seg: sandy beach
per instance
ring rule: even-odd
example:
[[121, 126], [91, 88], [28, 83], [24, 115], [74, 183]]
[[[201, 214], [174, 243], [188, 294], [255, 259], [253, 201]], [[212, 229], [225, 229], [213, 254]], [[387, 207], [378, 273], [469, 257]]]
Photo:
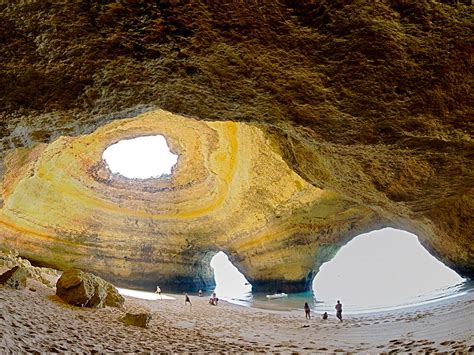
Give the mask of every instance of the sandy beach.
[[[20, 290], [0, 287], [0, 353], [11, 352], [186, 352], [298, 352], [302, 353], [333, 352], [377, 353], [382, 352], [474, 352], [474, 294], [472, 293], [427, 305], [382, 313], [347, 316], [341, 324], [332, 314], [329, 320], [323, 321], [318, 314], [309, 321], [305, 320], [303, 311], [272, 311], [243, 307], [220, 301], [218, 306], [209, 306], [207, 297], [191, 296], [192, 306], [184, 305], [184, 296], [172, 295], [177, 300], [143, 300], [127, 297], [124, 308], [89, 309], [73, 307], [65, 304], [55, 296], [55, 290], [29, 278], [26, 289]], [[148, 310], [153, 315], [148, 329], [124, 325], [118, 320], [124, 313]]]

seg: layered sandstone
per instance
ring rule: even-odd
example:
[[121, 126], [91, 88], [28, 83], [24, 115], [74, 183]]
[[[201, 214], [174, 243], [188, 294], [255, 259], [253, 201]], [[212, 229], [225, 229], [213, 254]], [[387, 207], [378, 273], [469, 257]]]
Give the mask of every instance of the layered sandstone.
[[[16, 247], [24, 256], [59, 267], [76, 266], [107, 274], [111, 280], [145, 285], [164, 276], [170, 286], [212, 285], [208, 261], [214, 252], [222, 249], [257, 287], [273, 287], [275, 281], [289, 289], [303, 289], [319, 265], [355, 234], [372, 228], [391, 226], [414, 232], [434, 255], [464, 275], [474, 275], [473, 207], [472, 76], [473, 7], [460, 2], [322, 1], [310, 5], [291, 1], [243, 6], [184, 2], [169, 5], [138, 1], [110, 3], [53, 3], [34, 2], [4, 5], [1, 12], [2, 55], [0, 141], [2, 148], [1, 247]], [[110, 176], [100, 161], [101, 150], [119, 139], [162, 132], [181, 159], [171, 179], [139, 183]], [[175, 122], [167, 125], [158, 117], [168, 117]], [[155, 110], [159, 107], [180, 116]]]
[[[0, 226], [3, 236], [3, 246], [20, 250], [23, 255], [43, 264], [63, 268], [73, 266], [99, 274], [119, 284], [152, 287], [157, 283], [166, 288], [183, 289], [212, 287], [213, 274], [209, 264], [211, 257], [220, 250], [225, 251], [256, 288], [271, 288], [274, 281], [281, 282], [286, 289], [302, 289], [311, 281], [315, 269], [322, 260], [317, 254], [325, 253], [326, 245], [337, 243], [371, 227], [377, 219], [371, 210], [344, 199], [335, 193], [316, 188], [294, 173], [272, 148], [261, 129], [248, 125], [231, 122], [201, 122], [160, 111], [152, 111], [133, 119], [119, 120], [104, 126], [89, 135], [77, 137], [63, 137], [48, 145], [40, 145], [33, 149], [12, 150], [5, 160], [7, 169], [3, 184], [4, 205], [0, 212]], [[171, 175], [155, 179], [128, 179], [112, 173], [102, 159], [103, 150], [118, 140], [152, 134], [162, 134], [167, 138], [171, 151], [180, 156]]]

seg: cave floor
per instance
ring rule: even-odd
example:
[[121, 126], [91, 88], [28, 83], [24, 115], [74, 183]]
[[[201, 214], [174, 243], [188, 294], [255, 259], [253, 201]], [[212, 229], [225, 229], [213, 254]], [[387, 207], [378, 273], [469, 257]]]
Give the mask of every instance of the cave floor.
[[[82, 309], [63, 304], [54, 294], [54, 290], [29, 279], [25, 290], [0, 289], [0, 352], [62, 352], [66, 351], [83, 352], [181, 352], [186, 351], [221, 352], [226, 351], [249, 352], [391, 352], [474, 352], [474, 296], [472, 292], [455, 298], [412, 309], [407, 309], [381, 313], [349, 316], [340, 324], [332, 314], [327, 322], [317, 317], [307, 322], [302, 313], [263, 310], [243, 307], [223, 302], [216, 307], [208, 305], [207, 298], [191, 297], [192, 307], [184, 305], [184, 296], [173, 300], [140, 300], [127, 297], [124, 309]], [[127, 311], [139, 311], [145, 309], [151, 312], [152, 318], [148, 329], [123, 325], [118, 319]]]

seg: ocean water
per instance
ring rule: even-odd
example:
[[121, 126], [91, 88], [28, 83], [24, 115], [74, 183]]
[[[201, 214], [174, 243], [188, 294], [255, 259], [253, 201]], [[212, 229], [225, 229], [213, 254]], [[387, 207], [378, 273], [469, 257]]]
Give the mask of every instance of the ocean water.
[[[252, 307], [264, 309], [285, 311], [292, 310], [302, 310], [305, 302], [308, 302], [313, 312], [317, 314], [327, 312], [331, 315], [335, 313], [334, 307], [337, 300], [322, 300], [318, 299], [316, 294], [312, 292], [296, 293], [288, 294], [288, 297], [276, 299], [267, 299], [266, 294], [246, 292], [232, 296], [228, 294], [221, 295], [220, 298], [232, 303], [247, 307]], [[385, 301], [367, 303], [351, 300], [350, 296], [342, 300], [344, 314], [356, 314], [385, 311], [393, 310], [431, 303], [459, 296], [470, 292], [474, 292], [474, 281], [466, 280], [455, 285], [447, 287], [432, 290], [431, 292], [414, 297], [401, 299], [397, 302], [383, 302]]]
[[[333, 316], [336, 300], [341, 300], [344, 314], [355, 314], [386, 311], [431, 303], [459, 296], [474, 291], [474, 282], [463, 278], [430, 255], [422, 246], [414, 234], [391, 228], [384, 229], [360, 235], [341, 248], [332, 260], [322, 265], [312, 284], [313, 292], [293, 293], [284, 298], [274, 299], [267, 299], [266, 294], [251, 292], [252, 287], [246, 279], [229, 260], [226, 254], [219, 252], [211, 260], [216, 286], [215, 291], [219, 298], [241, 306], [275, 310], [302, 310], [305, 302], [309, 304], [314, 314], [327, 312]], [[158, 295], [136, 294], [132, 297], [155, 299]], [[206, 292], [207, 297], [212, 292]], [[174, 295], [179, 298], [183, 295]]]
[[[308, 302], [314, 315], [326, 312], [332, 317], [335, 312], [334, 308], [336, 300], [324, 301], [326, 300], [318, 300], [314, 292], [292, 293], [288, 294], [288, 297], [276, 299], [267, 299], [266, 294], [248, 292], [249, 286], [244, 286], [240, 290], [234, 289], [226, 290], [221, 293], [216, 289], [217, 295], [220, 299], [239, 306], [281, 311], [303, 310], [304, 303]], [[359, 314], [376, 312], [389, 311], [428, 304], [460, 296], [469, 293], [474, 293], [474, 281], [466, 280], [455, 285], [447, 287], [436, 289], [429, 293], [410, 298], [402, 299], [398, 302], [382, 303], [371, 303], [351, 302], [350, 297], [343, 301], [343, 314]], [[135, 298], [151, 300], [157, 300], [161, 297], [152, 292], [141, 291], [119, 288], [119, 292], [123, 295], [130, 296]], [[161, 299], [168, 300], [184, 299], [184, 295], [164, 292]], [[204, 298], [209, 297], [212, 292], [204, 292]], [[192, 296], [196, 296], [196, 294], [188, 293]]]
[[383, 311], [418, 305], [458, 296], [473, 289], [473, 282], [466, 280], [428, 253], [414, 234], [401, 230], [390, 228], [382, 229], [359, 235], [341, 248], [331, 260], [321, 266], [312, 283], [312, 292], [289, 294], [287, 298], [267, 299], [266, 294], [252, 293], [251, 288], [244, 276], [231, 263], [224, 253], [217, 253], [211, 261], [217, 286], [216, 291], [219, 297], [233, 303], [244, 306], [278, 310], [303, 310], [304, 303], [308, 302], [314, 312], [334, 314], [334, 307], [337, 300], [341, 300], [345, 314]]

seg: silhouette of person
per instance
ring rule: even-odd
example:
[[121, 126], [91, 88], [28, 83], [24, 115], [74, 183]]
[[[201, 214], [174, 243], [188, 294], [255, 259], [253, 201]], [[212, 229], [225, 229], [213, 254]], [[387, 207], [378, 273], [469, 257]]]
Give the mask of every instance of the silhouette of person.
[[161, 293], [162, 292], [160, 287], [157, 285], [157, 287], [155, 293], [159, 295], [160, 297], [161, 298], [162, 298]]
[[323, 316], [322, 314], [322, 319], [325, 320], [329, 319], [328, 318], [328, 313], [326, 312], [324, 312]]
[[185, 306], [188, 302], [192, 307], [192, 304], [189, 297], [187, 293], [185, 293]]
[[307, 302], [306, 301], [304, 305], [305, 315], [306, 319], [310, 319], [310, 308]]
[[336, 317], [342, 322], [342, 305], [338, 299], [336, 306], [335, 304], [336, 313]]

